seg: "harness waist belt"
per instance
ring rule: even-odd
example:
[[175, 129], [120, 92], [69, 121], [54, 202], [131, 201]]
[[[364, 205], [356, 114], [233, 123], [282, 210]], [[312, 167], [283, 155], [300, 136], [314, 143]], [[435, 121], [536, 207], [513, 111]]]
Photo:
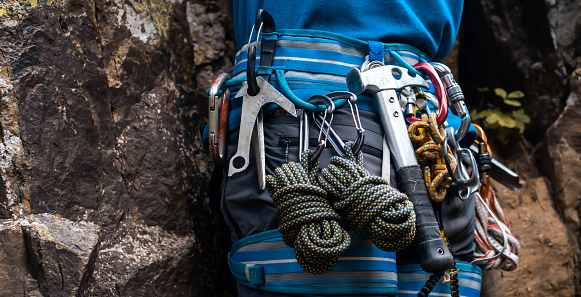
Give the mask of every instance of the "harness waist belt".
[[297, 294], [343, 295], [348, 294], [367, 295], [378, 294], [393, 295], [397, 294], [397, 279], [395, 253], [381, 251], [372, 244], [370, 239], [358, 234], [352, 234], [352, 242], [349, 248], [342, 254], [334, 268], [323, 274], [316, 274], [308, 273], [299, 266], [294, 254], [294, 250], [286, 245], [283, 241], [282, 236], [278, 230], [271, 230], [247, 237], [240, 240], [233, 245], [228, 256], [230, 268], [238, 282], [249, 287], [277, 293]]

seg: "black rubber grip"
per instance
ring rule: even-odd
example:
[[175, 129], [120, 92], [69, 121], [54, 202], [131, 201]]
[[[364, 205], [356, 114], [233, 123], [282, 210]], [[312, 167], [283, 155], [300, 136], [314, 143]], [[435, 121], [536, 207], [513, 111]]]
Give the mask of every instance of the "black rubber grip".
[[423, 270], [429, 273], [433, 273], [451, 268], [453, 264], [453, 258], [447, 247], [445, 242], [441, 236], [438, 223], [435, 217], [432, 205], [429, 199], [422, 172], [419, 165], [413, 165], [415, 166], [403, 167], [397, 170], [397, 175], [400, 189], [405, 193], [413, 204], [416, 215], [416, 239], [418, 246], [421, 266]]

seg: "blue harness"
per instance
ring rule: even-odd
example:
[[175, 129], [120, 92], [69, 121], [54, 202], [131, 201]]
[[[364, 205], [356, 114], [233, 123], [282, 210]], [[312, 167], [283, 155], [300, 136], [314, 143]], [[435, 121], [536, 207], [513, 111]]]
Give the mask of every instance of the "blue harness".
[[[231, 248], [228, 259], [231, 270], [239, 284], [255, 289], [278, 293], [295, 294], [340, 295], [350, 294], [361, 295], [392, 295], [407, 296], [416, 295], [430, 275], [422, 271], [419, 265], [397, 266], [395, 253], [381, 251], [362, 235], [352, 234], [353, 242], [347, 251], [342, 254], [336, 266], [325, 274], [312, 274], [305, 271], [298, 264], [292, 249], [285, 244], [278, 230], [271, 230], [239, 238]], [[345, 74], [354, 67], [360, 67], [368, 56], [374, 59], [382, 59], [385, 64], [409, 67], [419, 62], [429, 61], [428, 56], [415, 48], [404, 44], [386, 44], [374, 42], [367, 42], [330, 32], [298, 29], [289, 29], [261, 35], [264, 40], [277, 40], [272, 67], [258, 67], [257, 74], [270, 74], [270, 83], [299, 107], [307, 108], [306, 99], [314, 95], [347, 90]], [[481, 280], [481, 269], [469, 264], [458, 263], [461, 296], [479, 296]], [[224, 85], [235, 93], [246, 79], [247, 53], [248, 44], [237, 52], [232, 79]], [[241, 99], [230, 99], [229, 130], [234, 133], [240, 124]], [[374, 98], [360, 96], [357, 103], [360, 110], [378, 113]], [[450, 296], [450, 284], [438, 283], [432, 293], [441, 296]], [[448, 112], [447, 124], [457, 129], [460, 124], [460, 118]], [[471, 144], [478, 134], [472, 126], [464, 140]], [[278, 108], [274, 105], [265, 107], [266, 111]], [[261, 54], [259, 50], [257, 56], [259, 62]], [[250, 43], [259, 46], [260, 42]], [[433, 91], [431, 84], [428, 92]]]

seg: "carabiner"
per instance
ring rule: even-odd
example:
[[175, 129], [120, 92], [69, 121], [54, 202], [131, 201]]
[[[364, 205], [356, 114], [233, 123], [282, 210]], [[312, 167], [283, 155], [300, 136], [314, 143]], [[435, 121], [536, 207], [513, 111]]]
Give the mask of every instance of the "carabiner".
[[[450, 127], [446, 129], [446, 137], [443, 143], [444, 159], [447, 169], [452, 180], [457, 186], [459, 190], [458, 192], [461, 199], [468, 199], [473, 193], [478, 191], [480, 187], [480, 181], [477, 164], [472, 153], [469, 149], [461, 148], [454, 135], [454, 129]], [[453, 171], [451, 165], [451, 161], [447, 153], [449, 145], [451, 146], [451, 151], [456, 159], [457, 166], [456, 167], [456, 171]], [[471, 173], [468, 177], [468, 171], [464, 163], [465, 159], [466, 157], [469, 163], [468, 165], [471, 169]]]
[[465, 103], [465, 98], [459, 84], [455, 81], [453, 76], [449, 68], [445, 65], [441, 63], [433, 62], [429, 63], [434, 67], [438, 74], [445, 88], [447, 96], [455, 110], [457, 115], [461, 118], [461, 123], [458, 129], [455, 133], [455, 137], [457, 141], [461, 141], [465, 136], [469, 128], [471, 123], [471, 119], [467, 107]]
[[[261, 91], [256, 80], [256, 67], [257, 45], [250, 45], [255, 28], [258, 27], [256, 41], [259, 41], [261, 32], [266, 33], [271, 33], [276, 31], [276, 27], [273, 18], [269, 13], [262, 9], [258, 9], [255, 18], [255, 23], [252, 27], [248, 43], [247, 56], [248, 56], [247, 63], [247, 67], [246, 71], [247, 73], [248, 95], [255, 96]], [[272, 66], [272, 62], [274, 57], [274, 50], [277, 40], [261, 41], [261, 59], [260, 66]], [[268, 81], [270, 79], [264, 78]]]
[[[428, 63], [424, 62], [419, 62], [413, 66], [414, 69], [421, 70], [427, 74], [435, 89], [439, 104], [437, 116], [437, 123], [440, 127], [444, 123], [447, 117], [448, 109], [448, 103], [445, 89], [436, 71], [433, 66]], [[408, 121], [412, 122], [419, 121], [416, 117], [409, 117]]]
[[[208, 116], [209, 122], [209, 147], [211, 155], [215, 165], [220, 165], [222, 160], [223, 160], [225, 148], [224, 147], [220, 149], [220, 144], [225, 141], [225, 135], [220, 135], [220, 129], [226, 129], [223, 127], [222, 120], [227, 118], [227, 116], [222, 117], [222, 114], [226, 113], [227, 115], [228, 103], [230, 93], [229, 89], [222, 91], [221, 100], [219, 98], [219, 94], [223, 86], [231, 77], [226, 73], [221, 73], [213, 82], [209, 90], [208, 100], [209, 112]], [[220, 108], [220, 114], [218, 111]], [[222, 140], [220, 136], [222, 136]]]
[[[324, 105], [328, 108], [324, 110], [323, 123], [320, 129], [318, 137], [318, 144], [316, 149], [309, 154], [309, 158], [308, 162], [311, 164], [315, 162], [320, 156], [324, 148], [325, 148], [333, 118], [333, 114], [335, 110], [335, 106], [332, 100], [328, 97], [324, 95], [314, 95], [307, 100], [307, 102], [317, 105]], [[323, 141], [322, 137], [325, 123], [327, 126], [327, 130], [325, 134], [325, 138]], [[330, 120], [328, 123], [326, 120], [328, 114], [330, 114]]]
[[[356, 155], [359, 153], [363, 145], [365, 138], [365, 130], [362, 126], [358, 108], [356, 104], [357, 100], [357, 97], [354, 93], [345, 91], [337, 91], [325, 95], [332, 100], [342, 99], [346, 99], [349, 104], [355, 127], [357, 131], [357, 137], [352, 147], [353, 154]], [[344, 148], [344, 144], [339, 147]]]

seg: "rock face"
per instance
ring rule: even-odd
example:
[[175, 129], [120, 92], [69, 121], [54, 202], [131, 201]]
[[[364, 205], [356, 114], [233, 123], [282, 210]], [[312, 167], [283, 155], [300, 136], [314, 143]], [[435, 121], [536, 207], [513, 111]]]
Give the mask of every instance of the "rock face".
[[42, 294], [48, 296], [75, 296], [81, 294], [93, 272], [101, 241], [100, 228], [95, 224], [84, 222], [75, 223], [52, 215], [43, 214], [28, 216], [29, 223], [23, 227], [28, 253], [28, 258], [31, 264], [30, 269], [33, 277], [37, 279]]
[[[43, 296], [151, 296], [153, 291], [162, 296], [206, 296], [226, 294], [227, 287], [219, 282], [227, 270], [217, 214], [209, 209], [207, 185], [212, 167], [200, 141], [207, 107], [201, 95], [209, 84], [199, 69], [211, 67], [213, 73], [229, 65], [232, 42], [225, 42], [228, 18], [216, 3], [153, 0], [144, 2], [71, 0], [55, 1], [4, 1], [0, 6], [0, 120], [1, 127], [0, 162], [0, 219], [30, 219], [31, 224], [5, 240], [9, 244], [26, 237], [27, 261], [8, 264], [33, 276]], [[59, 238], [46, 236], [43, 230], [65, 227], [56, 215], [67, 219], [69, 226], [83, 226], [100, 232], [96, 245], [87, 250], [82, 244], [83, 232]], [[18, 290], [1, 296], [23, 295], [23, 285]], [[96, 242], [92, 230], [87, 241]], [[11, 281], [23, 284], [25, 277]]]
[[13, 221], [9, 221], [0, 223], [0, 244], [2, 247], [0, 250], [0, 274], [0, 283], [3, 283], [0, 287], [0, 296], [24, 296], [24, 289], [28, 272], [26, 261], [26, 252], [22, 230], [19, 224]]
[[[518, 238], [521, 245], [518, 268], [510, 272], [496, 270], [485, 272], [482, 296], [575, 296], [574, 272], [575, 268], [573, 248], [571, 246], [566, 228], [553, 206], [551, 190], [546, 179], [541, 177], [533, 178], [527, 175], [524, 187], [514, 193], [498, 184], [494, 185], [497, 190], [497, 198], [511, 223], [511, 230]], [[518, 165], [519, 172], [523, 172], [527, 165], [522, 163]]]

